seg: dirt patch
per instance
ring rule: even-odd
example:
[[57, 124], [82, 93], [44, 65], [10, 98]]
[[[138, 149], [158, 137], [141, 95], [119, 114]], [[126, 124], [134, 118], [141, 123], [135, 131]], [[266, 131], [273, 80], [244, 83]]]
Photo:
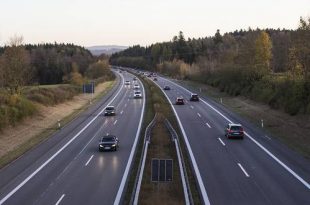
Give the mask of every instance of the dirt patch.
[[109, 81], [98, 85], [95, 90], [95, 94], [92, 96], [89, 93], [88, 95], [82, 94], [75, 96], [72, 100], [59, 104], [55, 106], [45, 106], [37, 104], [38, 108], [38, 112], [35, 116], [26, 118], [20, 123], [17, 126], [5, 128], [0, 134], [0, 158], [16, 149], [21, 145], [30, 140], [41, 133], [49, 129], [52, 130], [57, 130], [57, 121], [64, 122], [61, 120], [72, 114], [75, 112], [78, 112], [83, 107], [89, 103], [92, 97], [96, 97], [101, 93], [111, 87], [112, 83], [113, 82]]
[[268, 105], [256, 102], [245, 97], [240, 96], [236, 97], [230, 96], [225, 93], [221, 92], [216, 88], [207, 85], [191, 82], [184, 82], [188, 85], [199, 92], [208, 96], [212, 98], [219, 103], [221, 103], [221, 98], [223, 105], [249, 120], [254, 124], [259, 127], [261, 126], [261, 119], [263, 119], [264, 125], [264, 129], [278, 139], [284, 143], [292, 149], [300, 153], [307, 158], [310, 158], [310, 115], [301, 115], [291, 116], [285, 113], [280, 110], [271, 109]]
[[[139, 204], [145, 204], [152, 205], [163, 204], [174, 205], [185, 204], [184, 200], [184, 196], [182, 187], [177, 158], [174, 144], [171, 139], [170, 135], [164, 124], [164, 117], [159, 114], [155, 125], [152, 131], [151, 142], [149, 146], [144, 174], [142, 182], [140, 195], [139, 200]], [[159, 183], [151, 182], [151, 162], [152, 158], [167, 159], [173, 159], [173, 180], [170, 182], [161, 182]]]

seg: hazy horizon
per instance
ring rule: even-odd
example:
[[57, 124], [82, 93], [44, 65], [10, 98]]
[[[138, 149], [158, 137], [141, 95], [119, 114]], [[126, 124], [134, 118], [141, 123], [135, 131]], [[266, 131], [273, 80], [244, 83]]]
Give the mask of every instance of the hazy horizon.
[[64, 0], [45, 1], [35, 0], [22, 1], [12, 0], [2, 0], [0, 4], [1, 8], [0, 19], [0, 46], [5, 45], [13, 35], [22, 35], [25, 43], [51, 43], [55, 42], [62, 43], [72, 43], [86, 47], [101, 45], [109, 45], [130, 46], [138, 44], [145, 46], [153, 43], [171, 40], [179, 31], [183, 31], [185, 37], [195, 38], [211, 36], [219, 29], [223, 33], [243, 29], [253, 28], [296, 29], [298, 25], [300, 16], [306, 17], [310, 15], [310, 0], [299, 0], [295, 1], [287, 0], [280, 1], [276, 0], [270, 1], [264, 0], [256, 1], [237, 0], [233, 2], [222, 0], [215, 2], [208, 0], [194, 0], [189, 3], [184, 0], [157, 1], [135, 0], [91, 0], [86, 2], [81, 0], [72, 1]]

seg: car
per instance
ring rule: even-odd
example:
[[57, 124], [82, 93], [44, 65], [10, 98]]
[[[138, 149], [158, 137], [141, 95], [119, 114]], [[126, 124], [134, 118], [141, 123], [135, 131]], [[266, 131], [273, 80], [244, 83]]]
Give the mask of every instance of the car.
[[170, 90], [171, 88], [169, 86], [165, 85], [163, 89], [164, 90]]
[[184, 105], [185, 103], [183, 97], [177, 97], [176, 99], [176, 103], [174, 104], [179, 105]]
[[159, 80], [155, 77], [152, 79], [155, 81]]
[[241, 124], [237, 124], [229, 123], [226, 128], [225, 131], [225, 135], [228, 139], [233, 138], [239, 138], [243, 139], [244, 137], [244, 132], [243, 128]]
[[138, 90], [134, 92], [134, 98], [141, 98], [142, 96], [142, 94], [140, 90]]
[[138, 79], [135, 77], [133, 77], [133, 81], [136, 81]]
[[112, 135], [107, 135], [105, 136], [104, 136], [100, 139], [99, 144], [99, 151], [117, 151], [117, 150], [119, 147], [119, 140], [116, 136]]
[[104, 111], [104, 115], [107, 116], [115, 115], [115, 110], [114, 106], [107, 106]]
[[190, 99], [190, 101], [199, 101], [199, 99], [198, 94], [196, 94], [192, 93]]
[[130, 81], [128, 80], [126, 80], [125, 83], [125, 85], [130, 85]]
[[135, 89], [139, 89], [141, 87], [137, 84], [135, 84], [133, 88]]

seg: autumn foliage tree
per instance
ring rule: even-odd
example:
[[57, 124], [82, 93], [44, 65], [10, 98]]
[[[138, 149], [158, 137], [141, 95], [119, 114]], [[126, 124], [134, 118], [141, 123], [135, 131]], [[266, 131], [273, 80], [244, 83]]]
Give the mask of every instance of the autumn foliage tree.
[[22, 86], [28, 83], [31, 79], [33, 73], [31, 69], [29, 56], [23, 45], [22, 46], [23, 41], [23, 37], [19, 36], [15, 36], [10, 39], [10, 44], [5, 50], [0, 60], [0, 69], [2, 85], [3, 86], [8, 88], [11, 94], [19, 94]]

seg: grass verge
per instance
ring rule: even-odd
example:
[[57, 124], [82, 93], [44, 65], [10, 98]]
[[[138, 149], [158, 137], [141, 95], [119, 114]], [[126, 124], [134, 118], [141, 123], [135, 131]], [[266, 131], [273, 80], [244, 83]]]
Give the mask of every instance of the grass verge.
[[[58, 130], [58, 123], [56, 123], [39, 134], [34, 136], [29, 140], [21, 144], [12, 150], [3, 155], [0, 159], [0, 169], [16, 159], [32, 148], [45, 140], [54, 133]], [[91, 106], [90, 104], [86, 104], [79, 109], [75, 110], [69, 115], [62, 119], [61, 118], [60, 124], [61, 122], [62, 127], [73, 120], [74, 119], [82, 112], [86, 110]], [[97, 95], [93, 100], [93, 104], [94, 103], [99, 100], [102, 96], [106, 95], [112, 88], [115, 84], [116, 81], [110, 81], [112, 82], [108, 82], [108, 84], [105, 90]]]

